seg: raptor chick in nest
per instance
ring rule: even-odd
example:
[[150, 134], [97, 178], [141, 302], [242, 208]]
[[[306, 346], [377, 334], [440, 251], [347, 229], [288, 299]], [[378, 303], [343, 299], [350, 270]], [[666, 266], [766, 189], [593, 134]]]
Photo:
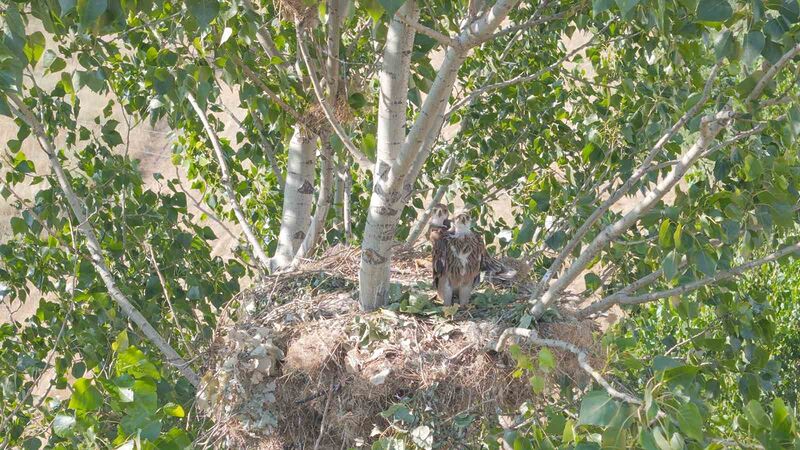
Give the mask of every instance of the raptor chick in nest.
[[471, 217], [465, 213], [460, 214], [454, 218], [454, 229], [450, 231], [447, 206], [439, 204], [433, 207], [431, 222], [428, 232], [428, 237], [432, 244], [433, 284], [439, 298], [447, 306], [451, 305], [453, 298], [457, 297], [461, 305], [467, 304], [475, 287], [480, 281], [480, 272], [485, 272], [491, 280], [509, 281], [515, 277], [516, 271], [508, 268], [487, 253], [483, 240], [480, 235], [471, 230]]

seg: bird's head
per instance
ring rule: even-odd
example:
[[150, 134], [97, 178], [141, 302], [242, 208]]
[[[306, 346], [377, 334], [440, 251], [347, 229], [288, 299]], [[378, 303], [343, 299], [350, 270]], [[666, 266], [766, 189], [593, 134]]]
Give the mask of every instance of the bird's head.
[[449, 227], [449, 219], [448, 221], [449, 212], [447, 206], [440, 203], [433, 206], [432, 210], [431, 221], [430, 219], [431, 225], [439, 227]]
[[459, 236], [470, 232], [472, 221], [471, 216], [467, 213], [463, 213], [456, 215], [453, 221], [454, 225], [455, 234]]

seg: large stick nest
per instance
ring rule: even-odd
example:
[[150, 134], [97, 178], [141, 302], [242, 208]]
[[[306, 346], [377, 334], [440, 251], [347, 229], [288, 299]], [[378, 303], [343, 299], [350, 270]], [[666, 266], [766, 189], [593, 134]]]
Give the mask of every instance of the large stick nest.
[[[202, 411], [214, 420], [215, 425], [201, 444], [264, 449], [313, 448], [338, 448], [371, 441], [386, 433], [395, 433], [422, 424], [432, 424], [436, 441], [447, 448], [476, 439], [480, 431], [479, 419], [496, 423], [501, 417], [518, 415], [521, 403], [534, 397], [526, 378], [515, 377], [516, 362], [505, 352], [498, 354], [491, 349], [504, 328], [517, 320], [508, 312], [525, 308], [510, 295], [497, 304], [486, 303], [458, 311], [448, 319], [443, 316], [441, 307], [428, 303], [412, 314], [386, 309], [371, 313], [360, 312], [355, 297], [359, 250], [339, 246], [293, 273], [273, 276], [259, 287], [240, 295], [236, 319], [222, 319], [206, 361], [205, 386], [197, 400]], [[590, 350], [596, 367], [603, 366], [589, 325], [578, 322], [551, 324], [538, 330], [542, 335], [563, 339]], [[429, 273], [424, 253], [408, 252], [393, 260], [393, 277], [409, 285], [425, 279]], [[584, 384], [589, 381], [572, 356], [555, 351], [561, 373]]]

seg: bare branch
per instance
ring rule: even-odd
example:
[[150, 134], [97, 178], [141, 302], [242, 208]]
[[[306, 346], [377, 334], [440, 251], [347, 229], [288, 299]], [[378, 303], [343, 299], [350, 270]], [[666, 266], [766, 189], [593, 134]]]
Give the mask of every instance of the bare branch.
[[461, 45], [458, 40], [444, 34], [422, 24], [417, 20], [413, 20], [401, 14], [396, 14], [396, 17], [401, 21], [419, 33], [429, 37], [435, 40], [445, 47], [456, 47]]
[[800, 44], [798, 44], [784, 54], [774, 65], [770, 67], [767, 71], [759, 80], [754, 88], [745, 100], [746, 103], [753, 101], [760, 96], [768, 84], [777, 74], [781, 70], [797, 55], [800, 54]]
[[538, 284], [534, 292], [534, 297], [538, 296], [548, 285], [550, 281], [560, 270], [565, 261], [596, 222], [634, 186], [648, 172], [653, 161], [667, 143], [698, 113], [708, 100], [715, 79], [721, 64], [718, 63], [713, 67], [705, 85], [701, 97], [697, 103], [691, 108], [665, 133], [659, 139], [650, 150], [644, 160], [633, 174], [607, 199], [592, 213], [575, 233], [568, 244], [564, 247], [548, 269]]
[[[271, 58], [280, 58], [282, 62], [278, 66], [285, 69], [291, 67], [284, 55], [279, 52], [270, 34], [262, 27], [258, 27], [256, 31], [256, 37], [260, 45], [266, 54]], [[255, 14], [259, 13], [250, 0], [243, 0], [244, 6]]]
[[534, 345], [557, 348], [571, 352], [576, 355], [580, 367], [589, 374], [607, 391], [610, 396], [632, 404], [641, 405], [641, 400], [628, 394], [622, 392], [613, 387], [605, 378], [588, 363], [588, 356], [587, 352], [571, 343], [564, 341], [552, 339], [539, 338], [535, 330], [524, 328], [507, 328], [502, 333], [495, 346], [495, 351], [499, 352], [503, 350], [505, 343], [510, 337], [515, 336], [524, 338]]
[[588, 265], [604, 247], [636, 222], [641, 216], [654, 207], [656, 203], [680, 181], [689, 169], [699, 158], [735, 114], [730, 110], [726, 109], [713, 116], [706, 116], [702, 118], [698, 140], [687, 150], [683, 153], [678, 164], [674, 166], [671, 172], [665, 177], [639, 202], [620, 219], [604, 228], [574, 261], [566, 272], [552, 284], [540, 299], [533, 297], [532, 301], [536, 302], [532, 310], [532, 316], [539, 318], [545, 310], [563, 291]]
[[43, 126], [33, 113], [15, 93], [7, 92], [7, 97], [13, 104], [9, 104], [12, 112], [29, 126], [33, 131], [41, 148], [48, 157], [51, 166], [73, 214], [77, 220], [77, 228], [84, 237], [94, 266], [104, 283], [110, 295], [117, 304], [124, 315], [137, 325], [151, 343], [157, 347], [165, 357], [167, 362], [172, 365], [195, 387], [200, 387], [200, 378], [189, 365], [170, 345], [133, 305], [122, 291], [117, 287], [115, 279], [106, 264], [102, 248], [91, 224], [85, 213], [82, 201], [77, 197], [63, 168], [52, 140], [47, 134]]
[[297, 35], [298, 47], [309, 74], [315, 95], [328, 121], [335, 132], [353, 157], [362, 172], [369, 170], [374, 164], [365, 154], [358, 149], [346, 133], [342, 126], [333, 114], [332, 110], [322, 91], [315, 69], [312, 65], [309, 57], [307, 47], [304, 41], [303, 35], [298, 27]]
[[542, 24], [569, 17], [575, 14], [580, 8], [573, 8], [543, 17], [535, 17], [525, 22], [507, 27], [500, 30], [493, 34], [490, 39], [494, 39], [505, 35], [530, 28]]
[[596, 37], [606, 29], [607, 29], [610, 23], [596, 33], [585, 43], [577, 47], [563, 56], [555, 62], [545, 67], [530, 75], [523, 75], [504, 81], [484, 86], [471, 92], [465, 97], [455, 103], [445, 115], [445, 120], [462, 107], [473, 101], [485, 93], [514, 85], [528, 82], [537, 79], [544, 73], [554, 69], [569, 60], [592, 44]]
[[517, 4], [520, 0], [498, 0], [491, 8], [480, 16], [474, 21], [468, 24], [464, 33], [459, 36], [458, 40], [467, 48], [476, 46], [488, 40], [492, 37], [492, 33], [499, 27], [506, 18], [508, 14]]
[[756, 267], [775, 261], [784, 256], [800, 251], [800, 243], [785, 247], [762, 258], [753, 260], [726, 271], [720, 271], [710, 276], [670, 289], [635, 296], [625, 295], [610, 297], [594, 303], [578, 312], [578, 317], [584, 317], [608, 309], [614, 305], [636, 305], [674, 296], [679, 296], [696, 290], [706, 286], [739, 276]]
[[215, 131], [209, 123], [205, 113], [198, 104], [193, 94], [187, 92], [186, 97], [201, 121], [208, 137], [211, 142], [220, 167], [221, 175], [220, 181], [223, 187], [223, 191], [238, 221], [240, 226], [254, 253], [262, 269], [267, 269], [270, 263], [269, 258], [266, 254], [258, 239], [255, 235], [236, 197], [231, 181], [230, 174], [223, 150]]
[[[260, 79], [260, 77], [251, 69], [235, 54], [228, 55], [231, 60], [238, 65], [245, 75], [254, 83], [274, 102], [294, 119], [298, 123], [302, 124], [308, 128], [304, 119], [298, 111], [289, 105]], [[316, 134], [317, 130], [310, 130]]]

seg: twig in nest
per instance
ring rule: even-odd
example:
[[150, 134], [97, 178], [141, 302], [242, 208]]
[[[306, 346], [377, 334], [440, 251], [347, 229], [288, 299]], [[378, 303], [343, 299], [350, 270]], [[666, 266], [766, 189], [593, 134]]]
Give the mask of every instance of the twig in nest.
[[314, 450], [318, 449], [325, 431], [326, 421], [328, 411], [331, 400], [335, 391], [341, 386], [337, 383], [332, 385], [328, 392], [328, 394], [321, 421], [320, 430], [319, 435], [315, 442]]
[[[326, 391], [320, 391], [300, 400], [295, 401], [295, 405], [300, 405], [311, 401], [321, 397], [326, 394]], [[337, 393], [342, 387], [341, 383], [335, 383], [329, 392], [330, 394]]]
[[503, 348], [507, 340], [512, 336], [517, 336], [526, 338], [531, 343], [537, 345], [558, 348], [569, 351], [576, 355], [578, 363], [582, 369], [591, 375], [611, 396], [632, 404], [641, 405], [641, 400], [628, 394], [621, 392], [616, 389], [598, 372], [589, 365], [586, 351], [568, 342], [559, 340], [539, 338], [536, 330], [510, 327], [503, 331], [495, 346], [495, 351], [500, 352]]

